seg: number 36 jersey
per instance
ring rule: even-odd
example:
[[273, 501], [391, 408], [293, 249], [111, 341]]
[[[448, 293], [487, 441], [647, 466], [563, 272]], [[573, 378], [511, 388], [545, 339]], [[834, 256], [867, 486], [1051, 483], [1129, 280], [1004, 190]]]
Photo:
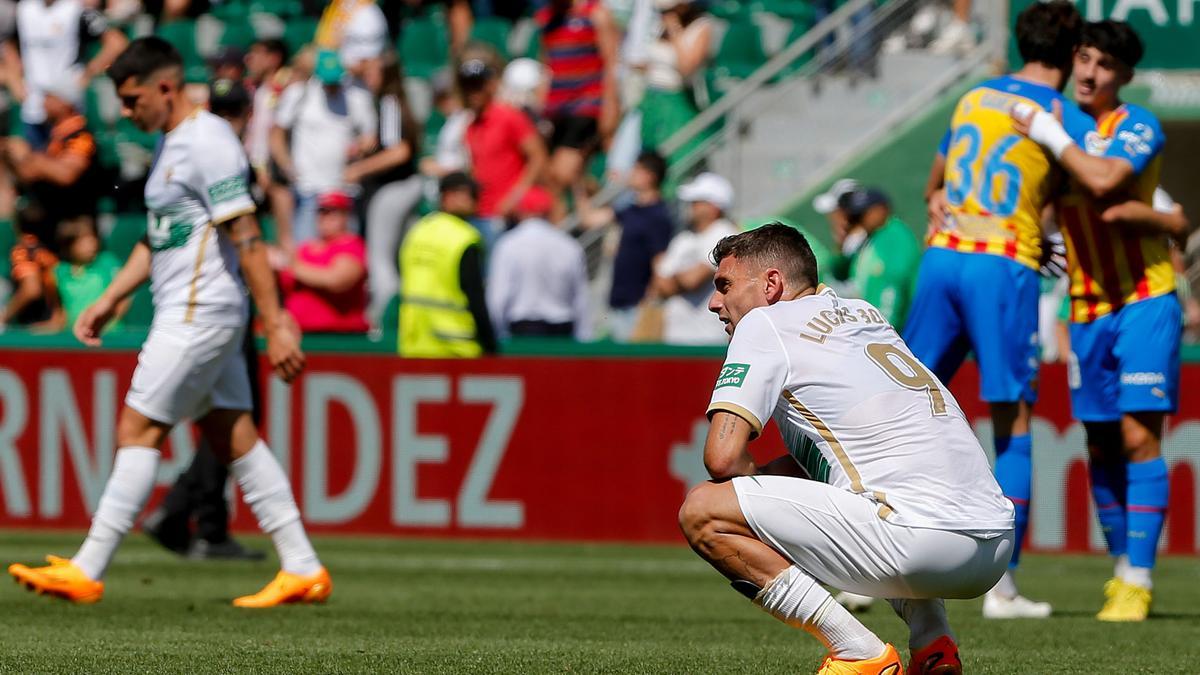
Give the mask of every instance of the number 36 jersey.
[[842, 299], [824, 286], [816, 294], [752, 310], [737, 325], [707, 411], [710, 418], [718, 411], [733, 413], [751, 423], [757, 436], [769, 418], [775, 421], [792, 456], [813, 478], [847, 490], [878, 504], [878, 516], [899, 525], [998, 535], [1013, 527], [1013, 509], [993, 477], [986, 456], [952, 394], [913, 356], [896, 332], [869, 302]]
[[1035, 270], [1039, 269], [1041, 254], [1041, 216], [1043, 208], [1053, 196], [1056, 176], [1052, 157], [1037, 144], [1016, 132], [1010, 112], [1015, 104], [1022, 103], [1050, 111], [1056, 101], [1062, 108], [1064, 128], [1081, 145], [1086, 134], [1094, 128], [1094, 120], [1051, 87], [1009, 76], [987, 81], [970, 90], [960, 98], [938, 152], [946, 161], [944, 177], [946, 194], [950, 206], [945, 228], [931, 235], [929, 245], [961, 252], [993, 254], [1009, 258]]
[[188, 323], [239, 327], [245, 323], [249, 307], [240, 274], [236, 249], [219, 225], [256, 209], [247, 187], [248, 161], [240, 142], [227, 122], [205, 110], [198, 110], [162, 138], [144, 191], [148, 214], [147, 239], [152, 251], [151, 287], [155, 309], [155, 322]]

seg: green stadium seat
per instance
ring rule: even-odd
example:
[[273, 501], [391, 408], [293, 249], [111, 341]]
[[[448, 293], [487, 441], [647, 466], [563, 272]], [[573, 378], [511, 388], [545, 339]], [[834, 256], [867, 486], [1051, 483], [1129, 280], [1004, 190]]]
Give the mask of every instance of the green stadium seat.
[[716, 17], [728, 21], [738, 20], [749, 15], [750, 11], [750, 4], [742, 2], [739, 0], [713, 0], [709, 6], [709, 12]]
[[510, 51], [508, 45], [509, 34], [512, 30], [512, 24], [503, 18], [491, 17], [476, 19], [471, 31], [470, 40], [491, 46], [507, 61], [510, 57]]
[[250, 13], [250, 8], [248, 4], [235, 0], [227, 0], [213, 6], [210, 12], [212, 16], [227, 25], [233, 22], [246, 22]]
[[135, 246], [146, 235], [147, 217], [144, 213], [132, 213], [126, 212], [116, 214], [114, 225], [105, 242], [106, 249], [122, 262], [126, 260]]
[[519, 56], [536, 60], [541, 60], [541, 41], [542, 33], [540, 28], [536, 28], [530, 32], [530, 36], [523, 53]]
[[768, 12], [793, 21], [801, 21], [811, 26], [816, 14], [811, 3], [806, 0], [758, 0], [756, 4], [757, 11]]
[[[810, 16], [807, 20], [798, 18], [793, 21], [792, 29], [786, 39], [785, 46], [793, 43], [798, 40], [805, 34], [812, 29], [815, 24], [815, 18]], [[791, 75], [799, 70], [813, 58], [814, 50], [809, 50], [786, 67], [781, 74], [785, 76]]]
[[449, 64], [449, 37], [444, 24], [428, 18], [418, 18], [406, 23], [397, 44], [397, 49], [405, 71], [408, 75], [428, 79], [436, 72]]
[[254, 43], [257, 38], [254, 28], [248, 20], [244, 19], [242, 20], [228, 21], [224, 23], [224, 27], [218, 44], [223, 47], [228, 46], [237, 47], [244, 50]]
[[295, 17], [287, 21], [282, 39], [291, 54], [294, 54], [313, 41], [318, 23], [317, 19], [309, 17]]
[[10, 218], [0, 219], [0, 254], [2, 254], [2, 258], [0, 258], [0, 277], [5, 279], [9, 276], [11, 259], [10, 253], [17, 240], [17, 235], [14, 223]]
[[745, 79], [768, 60], [762, 43], [761, 28], [750, 19], [730, 21], [717, 53], [713, 60], [713, 71], [718, 79], [726, 78]]
[[303, 8], [299, 0], [254, 0], [248, 5], [250, 13], [256, 13], [272, 14], [284, 18], [296, 17], [302, 14]]
[[192, 20], [184, 20], [180, 19], [159, 25], [155, 32], [157, 36], [172, 44], [180, 53], [184, 62], [185, 69], [206, 65], [199, 51], [196, 38], [196, 22]]
[[149, 283], [139, 286], [132, 298], [132, 303], [129, 310], [123, 318], [121, 323], [127, 328], [143, 328], [151, 325], [153, 317], [153, 304]]
[[385, 309], [380, 319], [380, 327], [384, 335], [389, 336], [395, 336], [398, 330], [400, 299], [398, 294], [392, 297]]

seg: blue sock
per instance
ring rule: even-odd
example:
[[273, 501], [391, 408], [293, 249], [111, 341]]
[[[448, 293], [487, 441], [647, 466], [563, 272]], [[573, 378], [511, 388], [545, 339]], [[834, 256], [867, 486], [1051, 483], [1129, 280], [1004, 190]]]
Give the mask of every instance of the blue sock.
[[1154, 568], [1157, 548], [1165, 517], [1168, 498], [1168, 473], [1165, 461], [1160, 457], [1146, 462], [1129, 462], [1128, 467], [1128, 487], [1127, 524], [1129, 561], [1132, 567]]
[[995, 475], [1004, 495], [1015, 505], [1015, 534], [1016, 540], [1009, 568], [1014, 570], [1017, 566], [1029, 519], [1029, 510], [1031, 494], [1032, 466], [1032, 440], [1029, 434], [1007, 437], [995, 437], [994, 442], [996, 452]]
[[1127, 491], [1126, 462], [1117, 462], [1101, 463], [1093, 461], [1090, 465], [1091, 489], [1098, 516], [1110, 555], [1116, 557], [1127, 553], [1126, 495]]

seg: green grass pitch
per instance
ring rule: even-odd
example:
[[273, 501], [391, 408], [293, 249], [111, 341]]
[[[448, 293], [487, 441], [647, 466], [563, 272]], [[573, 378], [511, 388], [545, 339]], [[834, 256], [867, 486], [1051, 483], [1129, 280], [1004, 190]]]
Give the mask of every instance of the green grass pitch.
[[[148, 672], [659, 673], [813, 673], [824, 655], [815, 640], [770, 618], [742, 598], [685, 547], [532, 544], [321, 537], [315, 543], [334, 579], [336, 589], [328, 605], [240, 611], [227, 603], [234, 596], [256, 590], [275, 573], [275, 563], [187, 562], [160, 550], [141, 534], [132, 534], [107, 576], [106, 598], [98, 605], [80, 606], [36, 596], [11, 583], [0, 586], [0, 673]], [[1047, 621], [983, 621], [979, 601], [951, 603], [951, 619], [958, 632], [967, 673], [1192, 673], [1200, 662], [1200, 560], [1181, 558], [1161, 561], [1153, 620], [1140, 625], [1106, 625], [1093, 620], [1109, 564], [1101, 557], [1029, 556], [1019, 578], [1027, 595], [1054, 602], [1057, 616]], [[81, 535], [0, 532], [4, 561], [35, 562], [48, 552], [73, 553]], [[878, 603], [863, 619], [885, 639], [903, 647], [905, 629], [887, 606]], [[247, 537], [247, 543], [266, 549], [266, 540]]]

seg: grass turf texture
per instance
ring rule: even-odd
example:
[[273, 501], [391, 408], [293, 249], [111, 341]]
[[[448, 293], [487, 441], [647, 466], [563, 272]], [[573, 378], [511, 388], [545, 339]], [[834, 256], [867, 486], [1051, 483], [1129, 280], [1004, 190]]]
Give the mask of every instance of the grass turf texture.
[[[335, 579], [335, 593], [325, 606], [240, 611], [228, 604], [233, 596], [258, 590], [276, 571], [274, 562], [190, 562], [158, 549], [143, 535], [133, 534], [124, 545], [108, 575], [105, 599], [99, 605], [77, 606], [33, 594], [12, 583], [0, 586], [0, 672], [346, 672], [489, 673], [493, 672], [746, 673], [814, 673], [824, 651], [813, 638], [777, 622], [747, 602], [686, 548], [428, 541], [320, 537], [315, 544]], [[983, 621], [979, 601], [950, 603], [951, 620], [958, 631], [967, 673], [1189, 673], [1200, 659], [1200, 561], [1168, 558], [1160, 563], [1154, 620], [1140, 625], [1106, 625], [1093, 620], [1109, 565], [1102, 557], [1028, 556], [1020, 576], [1023, 592], [1055, 603], [1056, 617], [1047, 621]], [[0, 532], [4, 561], [37, 562], [47, 552], [71, 553], [81, 535]], [[907, 636], [902, 624], [885, 604], [878, 603], [863, 618], [883, 638], [903, 648]], [[246, 538], [247, 544], [268, 550], [266, 539]]]

